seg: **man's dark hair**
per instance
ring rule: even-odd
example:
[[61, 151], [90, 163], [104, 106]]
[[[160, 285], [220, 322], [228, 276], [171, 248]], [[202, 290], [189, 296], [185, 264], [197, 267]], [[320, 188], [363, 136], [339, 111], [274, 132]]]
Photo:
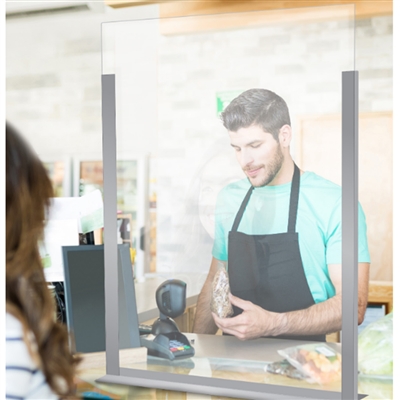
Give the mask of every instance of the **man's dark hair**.
[[241, 94], [232, 101], [221, 114], [221, 118], [223, 122], [224, 127], [230, 131], [235, 132], [241, 128], [246, 128], [252, 125], [260, 125], [266, 133], [271, 133], [276, 140], [278, 140], [279, 132], [281, 127], [286, 124], [290, 126], [290, 118], [288, 108], [286, 102], [279, 96], [273, 92], [265, 89], [249, 89]]

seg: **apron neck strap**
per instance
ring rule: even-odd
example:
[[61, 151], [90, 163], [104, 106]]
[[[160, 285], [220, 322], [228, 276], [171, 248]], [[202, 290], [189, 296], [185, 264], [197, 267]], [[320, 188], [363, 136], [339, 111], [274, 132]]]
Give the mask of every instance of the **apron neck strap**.
[[297, 217], [298, 202], [299, 198], [300, 176], [300, 170], [294, 162], [294, 170], [291, 187], [290, 202], [289, 215], [288, 228], [288, 232], [295, 232], [296, 223]]
[[237, 214], [236, 215], [231, 231], [236, 232], [240, 223], [242, 217], [245, 209], [249, 200], [253, 190], [254, 190], [254, 186], [251, 186], [248, 191], [243, 201]]
[[[288, 232], [295, 232], [299, 194], [300, 178], [300, 173], [299, 169], [294, 162], [294, 170], [291, 187], [290, 202], [289, 215], [288, 228]], [[238, 212], [236, 215], [231, 231], [236, 232], [238, 228], [248, 202], [255, 187], [251, 186], [242, 202], [242, 203]]]

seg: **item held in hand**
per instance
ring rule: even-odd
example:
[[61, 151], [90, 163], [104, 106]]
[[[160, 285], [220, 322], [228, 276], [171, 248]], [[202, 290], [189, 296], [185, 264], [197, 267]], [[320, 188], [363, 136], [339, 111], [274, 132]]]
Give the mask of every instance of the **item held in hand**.
[[308, 380], [321, 384], [328, 384], [340, 380], [341, 376], [341, 354], [337, 352], [326, 344], [320, 343], [311, 344], [296, 346], [282, 350], [278, 350], [278, 353], [284, 357], [287, 361], [295, 367], [302, 373], [309, 378]]
[[233, 309], [229, 299], [230, 288], [229, 283], [229, 279], [224, 264], [220, 263], [212, 284], [212, 290], [211, 311], [221, 318], [225, 318], [230, 317], [233, 313]]

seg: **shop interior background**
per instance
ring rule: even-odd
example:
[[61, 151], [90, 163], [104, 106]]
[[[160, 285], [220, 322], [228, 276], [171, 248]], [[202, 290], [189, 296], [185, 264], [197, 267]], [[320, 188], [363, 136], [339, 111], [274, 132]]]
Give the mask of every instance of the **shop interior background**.
[[[43, 13], [17, 12], [10, 8], [6, 23], [6, 86], [7, 118], [24, 132], [42, 159], [52, 166], [55, 178], [59, 167], [59, 195], [80, 195], [79, 178], [85, 170], [80, 163], [101, 160], [101, 22], [147, 18], [157, 18], [160, 14], [159, 5], [113, 9], [100, 3], [82, 5], [81, 9], [50, 10], [54, 4], [48, 3], [49, 12]], [[319, 59], [340, 50], [340, 22], [318, 22], [311, 26], [321, 34], [306, 50], [301, 48], [302, 36], [287, 29], [267, 29], [263, 37], [252, 37], [252, 29], [247, 32], [246, 43], [255, 43], [251, 53], [247, 55], [248, 45], [235, 43], [236, 55], [229, 54], [228, 47], [221, 47], [227, 54], [219, 54], [219, 58], [229, 61], [233, 57], [248, 57], [264, 66], [267, 58], [271, 61], [265, 74], [257, 81], [238, 64], [226, 68], [225, 82], [221, 83], [213, 77], [213, 71], [199, 68], [197, 57], [190, 57], [200, 48], [205, 57], [213, 57], [217, 48], [213, 32], [197, 32], [188, 34], [152, 32], [159, 45], [160, 64], [171, 85], [168, 89], [178, 94], [180, 85], [184, 83], [181, 73], [185, 65], [194, 73], [184, 79], [192, 85], [192, 90], [211, 93], [209, 103], [180, 101], [179, 96], [169, 104], [170, 114], [162, 114], [154, 121], [154, 109], [171, 97], [153, 94], [150, 87], [143, 95], [147, 105], [144, 118], [153, 119], [154, 127], [169, 136], [182, 134], [174, 128], [174, 118], [183, 118], [186, 110], [196, 110], [195, 118], [200, 122], [182, 140], [197, 154], [199, 161], [190, 167], [194, 170], [201, 167], [201, 151], [205, 155], [213, 142], [202, 137], [202, 125], [213, 119], [216, 125], [217, 101], [231, 90], [247, 89], [258, 84], [272, 89], [281, 87], [286, 82], [291, 82], [290, 90], [281, 94], [287, 101], [291, 112], [303, 116], [292, 121], [295, 129], [294, 152], [299, 151], [297, 139], [299, 132], [319, 118], [325, 128], [332, 125], [332, 105], [336, 112], [340, 112], [340, 99], [336, 97], [337, 90], [324, 71], [318, 68]], [[369, 237], [378, 262], [372, 264], [371, 280], [392, 280], [392, 218], [391, 133], [393, 70], [393, 15], [384, 15], [357, 19], [355, 31], [356, 41], [355, 65], [360, 74], [360, 151], [368, 151], [368, 171], [376, 171], [376, 176], [362, 177], [364, 166], [360, 165], [360, 197], [366, 210], [367, 221], [374, 230]], [[152, 236], [157, 237], [157, 220], [167, 231], [175, 223], [169, 214], [170, 203], [157, 204], [157, 198], [175, 173], [173, 163], [161, 165], [164, 176], [150, 177], [148, 198], [157, 209], [152, 218], [156, 221]], [[299, 54], [307, 50], [315, 58], [306, 62], [295, 54], [282, 60], [273, 56], [283, 48], [298, 49]], [[157, 263], [157, 257], [153, 257], [152, 264], [148, 265], [147, 272], [174, 272], [173, 262]], [[363, 180], [373, 182], [378, 196], [366, 196]], [[144, 132], [143, 149], [151, 152], [152, 132]], [[168, 246], [160, 235], [153, 245], [153, 251]], [[304, 92], [314, 101], [312, 110], [300, 99]], [[124, 153], [138, 153], [133, 143], [125, 142]], [[363, 129], [371, 131], [369, 144], [363, 145]], [[385, 211], [383, 219], [373, 211], [382, 206], [382, 201], [386, 202], [380, 212]], [[184, 192], [185, 188], [175, 179], [175, 189]], [[273, 85], [268, 80], [268, 72], [272, 72], [274, 77]], [[90, 173], [100, 175], [93, 164]], [[94, 179], [94, 186], [102, 184]], [[310, 32], [304, 31], [304, 40]], [[308, 130], [312, 138], [316, 133]], [[203, 220], [204, 226], [212, 223]]]

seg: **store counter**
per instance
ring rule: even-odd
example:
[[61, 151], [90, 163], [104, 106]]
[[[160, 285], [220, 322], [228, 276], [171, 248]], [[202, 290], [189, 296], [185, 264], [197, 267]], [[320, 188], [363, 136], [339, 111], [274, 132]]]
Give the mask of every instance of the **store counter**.
[[[266, 372], [265, 367], [267, 363], [277, 361], [282, 359], [277, 350], [308, 342], [277, 339], [259, 339], [247, 341], [241, 341], [232, 336], [201, 335], [187, 333], [188, 339], [193, 342], [196, 352], [195, 357], [177, 362], [173, 362], [152, 357], [136, 362], [120, 360], [121, 367], [141, 370], [158, 371], [184, 375], [190, 375], [278, 385], [333, 391], [341, 391], [340, 382], [323, 385], [315, 384]], [[104, 364], [96, 364], [96, 368], [82, 366], [79, 375], [78, 388], [80, 392], [90, 390], [91, 384], [96, 388], [92, 389], [99, 391], [113, 399], [155, 399], [160, 400], [167, 399], [186, 400], [229, 399], [226, 398], [156, 389], [134, 387], [123, 385], [97, 383], [95, 380], [105, 375], [105, 365]], [[359, 377], [359, 393], [369, 394], [367, 399], [393, 399], [392, 380], [382, 380]], [[340, 344], [329, 343], [332, 347], [340, 350]], [[91, 354], [85, 354], [85, 361], [90, 360]]]

